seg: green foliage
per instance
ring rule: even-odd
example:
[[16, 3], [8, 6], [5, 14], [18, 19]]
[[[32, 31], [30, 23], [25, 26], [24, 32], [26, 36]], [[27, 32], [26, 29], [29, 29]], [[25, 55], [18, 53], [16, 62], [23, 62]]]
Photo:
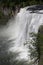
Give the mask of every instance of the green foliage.
[[5, 6], [9, 6], [10, 7], [11, 6], [12, 8], [12, 4], [14, 6], [19, 5], [23, 7], [29, 5], [34, 5], [39, 4], [43, 4], [43, 1], [41, 0], [0, 0], [0, 4], [3, 5], [4, 3]]

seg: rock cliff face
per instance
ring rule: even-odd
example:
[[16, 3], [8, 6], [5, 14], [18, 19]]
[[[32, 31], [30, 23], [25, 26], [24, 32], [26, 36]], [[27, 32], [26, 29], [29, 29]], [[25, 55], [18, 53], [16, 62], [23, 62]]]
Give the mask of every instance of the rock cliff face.
[[43, 27], [42, 25], [39, 29], [38, 36], [38, 42], [40, 51], [38, 52], [40, 52], [40, 56], [39, 65], [43, 65]]
[[14, 9], [14, 7], [12, 8], [8, 8], [6, 7], [2, 8], [4, 7], [0, 7], [0, 26], [5, 25], [8, 21], [9, 19], [15, 16], [15, 14], [19, 12], [20, 11], [20, 7], [18, 6], [17, 8], [17, 5]]

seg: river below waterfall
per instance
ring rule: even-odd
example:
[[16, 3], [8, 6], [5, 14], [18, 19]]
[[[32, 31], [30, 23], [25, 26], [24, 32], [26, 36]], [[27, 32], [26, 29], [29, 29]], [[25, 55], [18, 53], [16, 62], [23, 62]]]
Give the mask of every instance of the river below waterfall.
[[[0, 28], [0, 65], [38, 65], [38, 60], [37, 57], [38, 59], [38, 54], [37, 47], [35, 45], [37, 36], [36, 36], [38, 32], [38, 30], [41, 24], [42, 26], [43, 22], [43, 10], [41, 10], [33, 9], [32, 11], [31, 7], [24, 7], [26, 8], [21, 8], [19, 13], [18, 13], [13, 17], [15, 18], [10, 19], [8, 23], [6, 24], [8, 25], [3, 26], [5, 27]], [[35, 8], [35, 6], [31, 6], [34, 8]], [[28, 9], [29, 8], [31, 9]]]

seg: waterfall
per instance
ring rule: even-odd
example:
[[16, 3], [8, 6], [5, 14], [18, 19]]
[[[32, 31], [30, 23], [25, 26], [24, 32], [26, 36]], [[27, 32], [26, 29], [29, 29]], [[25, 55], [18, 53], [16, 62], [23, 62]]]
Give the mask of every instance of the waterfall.
[[[41, 24], [42, 25], [43, 24], [43, 10], [35, 10], [35, 12], [32, 12], [33, 11], [27, 10], [28, 7], [22, 8], [20, 9], [20, 12], [15, 15], [14, 17], [14, 19], [9, 20], [9, 22], [7, 24], [4, 28], [0, 29], [0, 37], [6, 38], [4, 42], [7, 42], [7, 44], [9, 44], [8, 46], [9, 46], [8, 50], [7, 50], [8, 52], [12, 52], [12, 53], [18, 53], [18, 56], [16, 58], [13, 58], [13, 61], [18, 60], [19, 63], [21, 61], [25, 62], [25, 63], [27, 63], [28, 65], [38, 65], [38, 61], [35, 62], [36, 59], [37, 59], [38, 56], [38, 53], [36, 47], [32, 44], [36, 42], [36, 36], [34, 34], [37, 34], [38, 33], [38, 30]], [[33, 53], [33, 56], [36, 54], [36, 56], [31, 58], [31, 53], [32, 51], [35, 51], [35, 53]], [[8, 41], [10, 41], [10, 44], [8, 43]], [[42, 13], [42, 14], [41, 13]], [[35, 62], [35, 63], [34, 62]], [[25, 64], [24, 65], [25, 65]]]

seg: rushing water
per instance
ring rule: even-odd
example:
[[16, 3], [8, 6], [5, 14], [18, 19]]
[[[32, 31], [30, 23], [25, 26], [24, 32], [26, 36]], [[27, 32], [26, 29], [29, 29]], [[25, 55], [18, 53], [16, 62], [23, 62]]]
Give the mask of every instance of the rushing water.
[[[19, 13], [17, 13], [14, 17], [14, 19], [9, 20], [9, 21], [5, 27], [4, 28], [0, 28], [0, 50], [1, 48], [0, 56], [7, 56], [6, 53], [9, 54], [10, 52], [14, 53], [13, 57], [10, 59], [12, 64], [8, 64], [11, 65], [16, 65], [17, 64], [18, 65], [22, 65], [22, 64], [25, 65], [25, 64], [28, 65], [38, 65], [38, 61], [39, 60], [35, 61], [38, 57], [38, 54], [36, 46], [32, 44], [36, 42], [36, 37], [37, 36], [33, 35], [38, 33], [39, 26], [43, 24], [43, 10], [38, 10], [40, 11], [36, 10], [34, 10], [36, 11], [32, 13], [32, 11], [26, 9], [29, 7], [25, 7], [27, 8], [21, 8]], [[22, 63], [20, 64], [18, 64], [20, 63], [18, 62]]]

